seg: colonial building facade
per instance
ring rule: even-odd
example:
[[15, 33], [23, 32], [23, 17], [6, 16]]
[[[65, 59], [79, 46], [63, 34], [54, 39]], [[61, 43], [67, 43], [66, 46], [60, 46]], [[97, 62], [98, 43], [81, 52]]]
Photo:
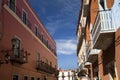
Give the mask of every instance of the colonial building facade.
[[81, 0], [81, 7], [79, 17], [76, 34], [78, 38], [78, 44], [77, 51], [79, 67], [78, 75], [79, 77], [84, 76], [85, 76], [91, 79], [92, 80], [119, 80], [120, 78], [120, 71], [119, 69], [120, 65], [119, 61], [120, 56], [119, 52], [120, 47], [119, 43], [120, 43], [119, 35], [120, 37], [120, 19], [117, 17], [120, 17], [120, 0]]
[[76, 72], [75, 70], [61, 70], [60, 68], [58, 76], [58, 80], [76, 80], [77, 79]]
[[41, 22], [37, 15], [36, 15], [34, 11], [29, 4], [28, 0], [0, 0], [0, 79], [3, 80], [56, 80], [57, 61], [56, 48], [56, 44], [54, 40]]

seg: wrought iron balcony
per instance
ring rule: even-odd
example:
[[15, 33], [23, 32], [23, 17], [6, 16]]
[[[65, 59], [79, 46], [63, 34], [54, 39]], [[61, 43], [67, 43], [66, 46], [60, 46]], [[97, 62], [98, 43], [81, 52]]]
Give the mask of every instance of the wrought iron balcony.
[[91, 31], [93, 43], [93, 48], [96, 49], [100, 49], [104, 50], [108, 48], [112, 42], [113, 42], [114, 38], [115, 27], [113, 26], [112, 25], [112, 17], [110, 9], [109, 11], [99, 11], [96, 17], [92, 31]]
[[10, 61], [12, 64], [15, 63], [23, 64], [28, 62], [28, 55], [30, 55], [30, 53], [29, 53], [23, 49], [18, 52], [20, 54], [16, 55], [15, 52], [11, 49], [9, 50], [2, 50], [1, 52], [5, 54], [4, 56], [5, 58], [5, 62], [8, 63]]
[[51, 66], [45, 63], [44, 61], [40, 60], [41, 61], [37, 61], [37, 68], [35, 69], [39, 70], [52, 74], [56, 74], [56, 70], [57, 72], [56, 68], [54, 68]]
[[14, 52], [13, 53], [11, 56], [10, 60], [13, 62], [23, 64], [28, 62], [28, 60], [27, 55], [28, 55], [27, 51], [25, 51], [22, 49], [21, 51], [20, 49], [19, 56], [16, 56]]

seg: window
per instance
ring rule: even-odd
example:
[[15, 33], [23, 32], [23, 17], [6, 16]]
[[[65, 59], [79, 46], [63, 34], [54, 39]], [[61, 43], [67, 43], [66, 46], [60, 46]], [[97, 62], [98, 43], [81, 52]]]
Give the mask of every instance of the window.
[[27, 24], [27, 15], [25, 11], [23, 11], [22, 14], [22, 20], [24, 24]]
[[105, 8], [105, 4], [104, 0], [100, 0], [100, 5], [101, 5], [104, 10]]
[[46, 41], [46, 45], [48, 48], [48, 41]]
[[44, 41], [44, 36], [42, 34], [41, 39], [43, 43]]
[[46, 59], [46, 64], [48, 64], [48, 59]]
[[28, 77], [26, 76], [24, 76], [24, 80], [28, 80]]
[[20, 57], [20, 40], [16, 38], [13, 38], [12, 41], [12, 47], [14, 54], [16, 57]]
[[31, 77], [31, 80], [34, 80], [34, 77]]
[[40, 59], [40, 53], [37, 53], [37, 61], [41, 60]]
[[52, 62], [50, 62], [50, 66], [52, 67]]
[[37, 66], [40, 67], [40, 53], [37, 53]]
[[37, 78], [37, 80], [40, 80], [40, 78]]
[[38, 36], [38, 27], [35, 27], [34, 31], [35, 29], [35, 35]]
[[17, 75], [13, 75], [12, 80], [19, 80], [19, 76]]
[[9, 2], [9, 6], [11, 10], [15, 12], [15, 0], [10, 0]]

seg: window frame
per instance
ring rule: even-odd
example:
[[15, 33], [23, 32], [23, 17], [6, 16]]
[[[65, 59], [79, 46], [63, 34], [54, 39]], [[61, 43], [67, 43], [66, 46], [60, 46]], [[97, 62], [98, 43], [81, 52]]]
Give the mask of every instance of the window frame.
[[14, 76], [18, 76], [18, 80], [20, 80], [19, 77], [19, 75], [17, 74], [13, 74], [12, 76], [12, 80], [14, 80]]
[[25, 76], [27, 79], [28, 80], [29, 80], [27, 75], [24, 75], [23, 80], [25, 80]]
[[40, 77], [37, 77], [37, 80], [40, 80]]
[[38, 27], [35, 23], [34, 32], [37, 37], [38, 35], [38, 31], [39, 33], [38, 28]]
[[35, 80], [35, 77], [31, 76], [30, 79], [31, 80]]
[[[24, 9], [22, 9], [22, 22], [27, 25], [28, 22], [27, 21], [28, 20], [28, 16], [27, 16], [28, 15], [27, 12]], [[25, 13], [25, 18], [24, 18], [24, 13]], [[24, 20], [25, 19], [25, 20]]]
[[[12, 45], [12, 49], [14, 53], [14, 54], [16, 57], [20, 57], [21, 44], [21, 42], [20, 38], [16, 37], [15, 37], [11, 39]], [[17, 43], [18, 40], [18, 42], [20, 43], [16, 44], [16, 46], [17, 46], [19, 47], [15, 48], [15, 44], [16, 43]], [[14, 43], [13, 40], [15, 40], [16, 42]], [[16, 52], [17, 50], [17, 54]]]
[[11, 4], [11, 0], [9, 0], [9, 1], [8, 5], [10, 9], [14, 12], [16, 12], [16, 0], [13, 1], [15, 1], [14, 4], [14, 10], [13, 8], [13, 4], [11, 7], [12, 2]]

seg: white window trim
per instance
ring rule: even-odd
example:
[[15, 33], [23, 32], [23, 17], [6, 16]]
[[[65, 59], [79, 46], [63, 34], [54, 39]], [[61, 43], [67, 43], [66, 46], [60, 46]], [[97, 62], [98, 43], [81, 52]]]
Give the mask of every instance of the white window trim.
[[27, 22], [28, 18], [28, 15], [26, 11], [25, 9], [22, 9], [22, 22], [23, 20], [23, 12], [25, 12], [26, 14], [26, 24], [28, 24], [28, 20]]
[[38, 31], [39, 28], [37, 27], [39, 26], [35, 24], [34, 27], [34, 31], [36, 36], [36, 32], [35, 28], [37, 28], [37, 37], [38, 35], [39, 30]]
[[24, 77], [27, 76], [28, 80], [29, 80], [29, 76], [28, 75], [24, 75], [23, 78], [23, 80], [24, 80]]
[[[30, 79], [31, 80], [32, 77], [34, 78], [34, 80], [35, 80], [35, 77], [36, 76], [31, 76]], [[28, 78], [28, 80], [29, 80], [29, 79]]]
[[12, 39], [17, 38], [19, 41], [20, 39], [20, 50], [21, 48], [22, 39], [19, 37], [15, 35], [14, 34], [14, 38], [13, 36]]
[[[98, 0], [99, 10], [105, 10], [102, 8], [100, 4], [100, 0]], [[105, 9], [106, 10], [107, 9], [108, 9], [106, 4], [106, 0], [104, 0], [105, 5], [104, 3]]]

